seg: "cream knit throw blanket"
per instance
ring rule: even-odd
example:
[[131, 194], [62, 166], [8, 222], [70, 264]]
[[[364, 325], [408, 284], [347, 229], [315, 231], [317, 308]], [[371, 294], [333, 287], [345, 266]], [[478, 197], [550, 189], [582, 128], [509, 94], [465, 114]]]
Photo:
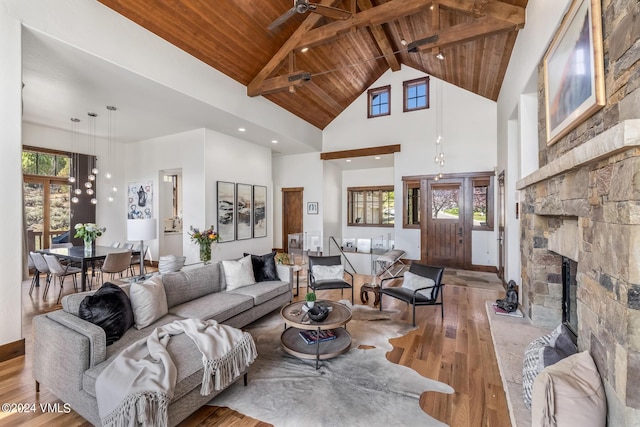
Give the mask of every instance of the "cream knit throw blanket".
[[196, 319], [187, 319], [177, 321], [155, 329], [147, 338], [137, 341], [124, 350], [105, 368], [96, 380], [96, 394], [99, 413], [103, 426], [135, 426], [139, 424], [146, 426], [168, 426], [167, 409], [173, 396], [177, 375], [177, 370], [166, 348], [171, 336], [185, 333], [194, 343], [202, 355], [204, 371], [200, 393], [206, 396], [214, 390], [223, 389], [235, 380], [255, 359], [257, 354], [254, 342], [250, 334], [226, 325], [220, 325], [215, 320], [204, 321]]

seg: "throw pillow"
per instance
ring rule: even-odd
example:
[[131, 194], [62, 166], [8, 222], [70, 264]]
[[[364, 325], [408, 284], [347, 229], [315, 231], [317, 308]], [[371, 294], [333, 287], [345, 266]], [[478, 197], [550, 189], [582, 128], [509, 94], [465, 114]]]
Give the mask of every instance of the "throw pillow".
[[158, 271], [163, 274], [180, 271], [184, 266], [186, 259], [187, 258], [183, 256], [169, 255], [160, 256], [158, 263]]
[[[279, 280], [278, 276], [275, 262], [275, 258], [276, 252], [269, 253], [261, 256], [255, 255], [250, 255], [255, 279], [256, 282], [271, 281], [275, 281]], [[248, 256], [250, 254], [245, 253], [244, 256]]]
[[527, 408], [531, 408], [531, 404], [533, 385], [534, 381], [540, 371], [539, 364], [540, 350], [550, 342], [553, 336], [553, 333], [538, 338], [530, 343], [525, 350], [523, 362], [522, 384], [523, 390], [523, 400]]
[[550, 341], [549, 344], [540, 349], [540, 353], [538, 363], [540, 372], [546, 367], [556, 363], [565, 358], [573, 354], [577, 353], [577, 347], [573, 341], [569, 329], [562, 323], [554, 332]]
[[533, 388], [532, 419], [531, 426], [577, 426], [604, 427], [606, 423], [606, 414], [607, 408], [605, 392], [596, 366], [589, 352], [585, 351], [570, 356], [544, 369], [535, 380]]
[[[417, 289], [433, 286], [435, 286], [435, 281], [429, 278], [424, 277], [408, 271], [404, 273], [404, 279], [401, 287], [414, 291]], [[418, 291], [418, 294], [430, 299], [433, 299], [433, 293], [435, 288]]]
[[130, 288], [130, 299], [136, 328], [141, 329], [152, 324], [154, 322], [168, 313], [168, 308], [165, 290], [160, 276], [154, 276], [144, 282], [140, 283], [134, 282]]
[[224, 273], [226, 284], [226, 289], [231, 290], [256, 283], [255, 276], [254, 277], [253, 267], [250, 254], [237, 261], [221, 261]]
[[342, 265], [314, 265], [312, 268], [312, 273], [316, 281], [327, 280], [344, 280], [344, 271]]
[[81, 303], [79, 309], [79, 317], [100, 327], [105, 331], [106, 337], [106, 345], [108, 346], [120, 339], [125, 332], [134, 324], [134, 317], [129, 297], [126, 294], [120, 287], [112, 283], [107, 282], [92, 295], [85, 297]]

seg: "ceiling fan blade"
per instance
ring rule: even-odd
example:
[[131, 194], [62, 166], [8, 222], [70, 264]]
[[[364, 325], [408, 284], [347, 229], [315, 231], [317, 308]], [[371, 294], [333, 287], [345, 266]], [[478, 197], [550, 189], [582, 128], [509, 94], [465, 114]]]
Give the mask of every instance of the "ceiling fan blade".
[[346, 10], [328, 6], [321, 5], [319, 4], [309, 3], [309, 10], [327, 17], [334, 19], [339, 19], [343, 20], [347, 19], [351, 17], [351, 12]]
[[284, 13], [275, 20], [268, 26], [268, 30], [273, 30], [282, 24], [290, 18], [297, 13], [295, 6]]

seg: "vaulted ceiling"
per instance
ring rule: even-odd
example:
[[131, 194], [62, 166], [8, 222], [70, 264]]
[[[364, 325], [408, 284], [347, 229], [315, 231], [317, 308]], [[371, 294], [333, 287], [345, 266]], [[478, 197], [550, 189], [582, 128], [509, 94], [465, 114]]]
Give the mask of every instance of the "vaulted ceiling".
[[[402, 63], [492, 100], [497, 99], [518, 30], [524, 26], [527, 0], [316, 0], [319, 5], [342, 9], [351, 13], [342, 13], [347, 19], [332, 19], [316, 12], [294, 13], [282, 24], [270, 30], [270, 24], [290, 9], [297, 0], [100, 0], [103, 4], [159, 36], [247, 87], [247, 96], [262, 96], [322, 130], [387, 70], [398, 71]], [[440, 52], [445, 59], [437, 59]]]

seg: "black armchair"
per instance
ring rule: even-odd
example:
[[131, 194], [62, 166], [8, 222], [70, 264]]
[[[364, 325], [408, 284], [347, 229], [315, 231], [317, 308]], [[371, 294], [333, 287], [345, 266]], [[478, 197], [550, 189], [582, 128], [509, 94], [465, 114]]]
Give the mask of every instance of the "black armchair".
[[[444, 267], [434, 267], [416, 263], [412, 263], [410, 267], [409, 272], [419, 276], [433, 280], [434, 284], [428, 286], [411, 289], [404, 287], [383, 287], [385, 281], [394, 280], [393, 277], [383, 279], [380, 284], [380, 310], [382, 310], [382, 296], [387, 295], [401, 300], [413, 306], [413, 326], [415, 326], [415, 310], [416, 306], [433, 305], [440, 305], [442, 319], [444, 316], [443, 293], [441, 288], [445, 285], [441, 282], [444, 270]], [[431, 289], [431, 291], [424, 292]]]
[[[340, 254], [335, 256], [308, 256], [309, 266], [308, 270], [309, 274], [308, 282], [308, 288], [311, 288], [315, 292], [319, 290], [341, 289], [341, 296], [343, 294], [344, 289], [351, 289], [351, 302], [354, 303], [354, 297], [353, 276], [350, 272], [346, 271], [342, 268], [342, 263]], [[314, 266], [340, 266], [341, 268], [340, 277], [322, 278], [317, 274], [314, 275]], [[345, 272], [350, 278], [350, 283], [344, 280], [344, 276]]]

